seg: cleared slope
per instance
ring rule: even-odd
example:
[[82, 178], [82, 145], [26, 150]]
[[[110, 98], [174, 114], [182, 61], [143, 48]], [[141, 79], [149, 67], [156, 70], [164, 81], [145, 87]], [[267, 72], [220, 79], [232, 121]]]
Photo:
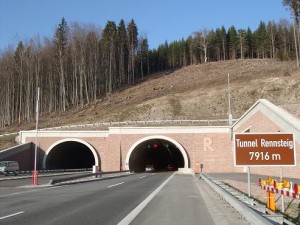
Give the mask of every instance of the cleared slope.
[[[230, 73], [231, 100], [233, 117], [238, 118], [255, 102], [261, 98], [265, 98], [277, 105], [281, 106], [297, 116], [299, 116], [300, 98], [299, 90], [300, 82], [300, 73], [297, 69], [294, 62], [284, 62], [272, 60], [263, 59], [259, 60], [240, 60], [216, 62], [191, 66], [171, 72], [158, 74], [155, 76], [144, 80], [137, 85], [128, 87], [116, 92], [85, 106], [85, 108], [78, 110], [69, 110], [63, 113], [48, 115], [41, 115], [39, 126], [41, 128], [65, 125], [90, 123], [104, 121], [148, 120], [171, 119], [223, 119], [228, 117], [228, 94], [227, 77]], [[4, 133], [22, 130], [35, 129], [35, 122], [34, 122], [2, 128], [0, 132]]]

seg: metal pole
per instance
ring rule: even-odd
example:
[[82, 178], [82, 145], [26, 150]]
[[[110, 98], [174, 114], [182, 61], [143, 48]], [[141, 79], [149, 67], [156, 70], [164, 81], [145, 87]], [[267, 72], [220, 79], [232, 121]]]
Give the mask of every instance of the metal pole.
[[248, 166], [248, 197], [251, 197], [251, 186], [250, 173], [250, 166]]
[[230, 86], [230, 76], [228, 72], [228, 110], [229, 122], [229, 126], [232, 126], [232, 121], [231, 106], [231, 101]]
[[[281, 202], [282, 208], [282, 212], [284, 212], [284, 197], [285, 196], [281, 195]], [[280, 182], [282, 182], [283, 178], [283, 170], [281, 166], [280, 168]]]
[[38, 124], [39, 120], [38, 122], [39, 118], [39, 86], [37, 89], [37, 93], [36, 108], [36, 137], [35, 152], [35, 156], [34, 169], [36, 172], [37, 168], [37, 153], [38, 137]]

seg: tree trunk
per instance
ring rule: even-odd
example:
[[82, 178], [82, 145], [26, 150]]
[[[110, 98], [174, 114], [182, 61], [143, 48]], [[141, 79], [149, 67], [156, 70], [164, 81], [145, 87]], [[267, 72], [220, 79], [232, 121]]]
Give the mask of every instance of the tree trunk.
[[296, 64], [298, 68], [299, 66], [299, 61], [298, 48], [297, 50], [298, 46], [297, 41], [298, 39], [296, 33], [296, 24], [294, 20], [293, 25], [294, 36], [295, 46], [296, 60]]

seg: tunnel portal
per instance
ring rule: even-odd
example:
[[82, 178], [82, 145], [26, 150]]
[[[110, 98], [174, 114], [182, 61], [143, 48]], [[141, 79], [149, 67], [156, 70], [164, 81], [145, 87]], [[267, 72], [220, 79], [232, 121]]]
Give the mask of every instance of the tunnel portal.
[[152, 139], [143, 142], [136, 146], [136, 147], [132, 152], [129, 159], [129, 170], [136, 172], [144, 172], [147, 165], [153, 165], [154, 171], [158, 172], [163, 171], [178, 170], [178, 168], [184, 167], [184, 159], [182, 154], [178, 148], [174, 144], [169, 141], [161, 139]]
[[49, 169], [71, 169], [92, 168], [94, 164], [95, 166], [95, 159], [93, 154], [89, 147], [85, 145], [82, 143], [74, 141], [67, 141], [59, 144], [52, 148], [47, 157], [46, 164], [46, 168]]

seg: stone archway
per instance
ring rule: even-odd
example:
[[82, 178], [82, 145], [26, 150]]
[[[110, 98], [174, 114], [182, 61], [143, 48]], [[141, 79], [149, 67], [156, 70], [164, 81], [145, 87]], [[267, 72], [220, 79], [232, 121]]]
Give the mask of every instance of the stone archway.
[[86, 148], [90, 150], [93, 156], [95, 164], [95, 166], [99, 166], [100, 161], [98, 155], [97, 151], [88, 143], [87, 142], [80, 139], [72, 138], [66, 138], [68, 139], [63, 139], [56, 142], [50, 146], [47, 150], [43, 159], [43, 169], [46, 169], [47, 167], [47, 157], [48, 157], [50, 153], [55, 147], [68, 142], [73, 142], [84, 145]]
[[184, 169], [188, 169], [189, 167], [189, 158], [185, 150], [181, 144], [180, 144], [175, 140], [171, 138], [164, 136], [159, 135], [156, 135], [152, 136], [148, 136], [139, 140], [133, 144], [131, 148], [129, 150], [126, 156], [125, 165], [125, 169], [128, 170], [129, 170], [129, 165], [130, 157], [134, 150], [141, 144], [148, 141], [158, 139], [167, 141], [171, 143], [175, 146], [176, 146], [182, 155], [184, 163]]

